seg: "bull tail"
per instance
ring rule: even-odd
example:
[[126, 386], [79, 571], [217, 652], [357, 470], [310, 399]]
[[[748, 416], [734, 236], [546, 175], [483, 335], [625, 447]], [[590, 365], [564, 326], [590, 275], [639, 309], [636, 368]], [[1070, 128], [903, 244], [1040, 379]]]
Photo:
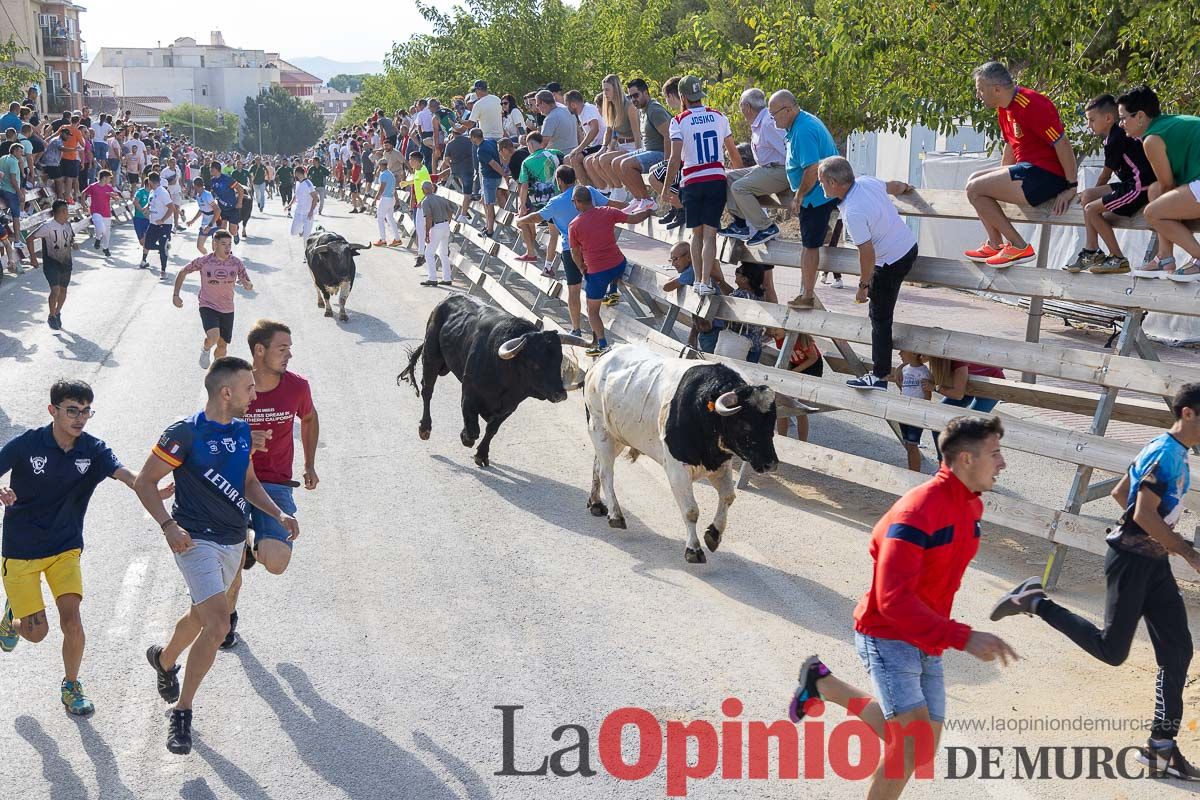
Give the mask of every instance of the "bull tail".
[[397, 376], [397, 385], [399, 386], [403, 381], [407, 381], [413, 386], [414, 390], [418, 397], [420, 396], [420, 388], [415, 373], [415, 368], [423, 353], [424, 343], [415, 347], [408, 348], [407, 353], [409, 360], [407, 367]]
[[631, 447], [627, 453], [627, 458], [631, 463], [636, 461], [641, 454], [641, 452]]

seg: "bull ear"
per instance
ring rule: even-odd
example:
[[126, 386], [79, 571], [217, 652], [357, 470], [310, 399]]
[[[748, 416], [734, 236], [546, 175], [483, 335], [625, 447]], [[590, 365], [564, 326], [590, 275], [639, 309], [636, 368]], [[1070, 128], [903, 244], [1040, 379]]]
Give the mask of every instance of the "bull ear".
[[511, 339], [502, 344], [498, 351], [499, 358], [506, 360], [510, 360], [518, 355], [525, 346], [527, 342], [525, 334], [521, 336]]

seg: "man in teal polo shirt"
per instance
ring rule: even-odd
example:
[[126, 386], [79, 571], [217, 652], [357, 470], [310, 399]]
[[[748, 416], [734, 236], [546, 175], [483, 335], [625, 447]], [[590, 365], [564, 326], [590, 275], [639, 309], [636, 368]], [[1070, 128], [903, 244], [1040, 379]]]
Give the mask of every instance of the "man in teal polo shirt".
[[820, 264], [820, 248], [825, 244], [831, 215], [838, 202], [826, 196], [818, 180], [818, 165], [824, 158], [839, 155], [837, 147], [827, 127], [815, 116], [798, 108], [795, 96], [789, 90], [779, 90], [772, 95], [768, 104], [768, 111], [778, 128], [786, 132], [788, 142], [786, 168], [789, 185], [795, 194], [790, 209], [800, 220], [802, 283], [801, 294], [788, 303], [791, 307], [810, 308], [815, 307], [815, 283]]

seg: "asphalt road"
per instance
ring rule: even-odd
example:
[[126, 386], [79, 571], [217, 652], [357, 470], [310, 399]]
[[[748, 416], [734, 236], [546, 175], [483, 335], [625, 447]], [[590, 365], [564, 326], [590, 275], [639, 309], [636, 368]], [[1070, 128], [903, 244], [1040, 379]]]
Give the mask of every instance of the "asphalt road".
[[[603, 720], [620, 707], [644, 708], [664, 731], [669, 720], [745, 723], [783, 719], [799, 660], [817, 651], [840, 676], [867, 687], [852, 641], [852, 610], [869, 579], [868, 531], [891, 497], [788, 468], [739, 494], [722, 550], [701, 567], [683, 563], [683, 528], [660, 468], [647, 461], [618, 463], [617, 485], [630, 527], [616, 532], [584, 511], [592, 458], [578, 397], [554, 406], [529, 400], [502, 429], [492, 448], [492, 468], [480, 471], [459, 442], [458, 384], [450, 377], [439, 382], [429, 442], [415, 435], [421, 405], [410, 389], [395, 386], [406, 348], [420, 339], [429, 311], [446, 290], [421, 288], [408, 251], [372, 250], [362, 254], [348, 323], [335, 323], [318, 312], [298, 241], [273, 200], [238, 250], [256, 283], [254, 293], [239, 293], [234, 353], [245, 355], [244, 331], [260, 315], [283, 319], [294, 329], [294, 370], [310, 379], [321, 418], [320, 486], [297, 496], [302, 535], [286, 575], [248, 572], [241, 605], [242, 647], [220, 655], [196, 702], [194, 754], [174, 757], [165, 750], [166, 715], [142, 653], [165, 637], [186, 606], [186, 591], [164, 542], [129, 490], [110, 480], [96, 492], [86, 524], [84, 623], [89, 637], [82, 678], [98, 712], [87, 721], [67, 717], [56, 696], [61, 675], [55, 614], [47, 641], [0, 656], [0, 788], [5, 799], [182, 798], [318, 799], [655, 798], [667, 795], [666, 753], [644, 780], [617, 780], [599, 752]], [[63, 315], [63, 332], [45, 326], [44, 285], [36, 273], [0, 285], [0, 440], [46, 421], [48, 386], [61, 375], [92, 383], [99, 412], [88, 427], [137, 470], [164, 426], [202, 407], [201, 332], [191, 281], [182, 310], [171, 306], [169, 285], [139, 269], [131, 227], [119, 225], [109, 265], [85, 249]], [[1155, 664], [1144, 635], [1119, 669], [1093, 662], [1035, 619], [982, 625], [1007, 637], [1024, 659], [1006, 670], [954, 652], [945, 657], [950, 716], [988, 725], [1080, 726], [1083, 718], [1149, 717]], [[947, 755], [938, 758], [935, 780], [912, 788], [913, 797], [1156, 797], [1183, 792], [1178, 785], [1142, 780], [1012, 780], [1016, 747], [1140, 744], [1141, 731], [947, 731], [944, 746], [997, 746], [1005, 780], [946, 779]], [[955, 615], [971, 624], [984, 621], [997, 593], [1040, 569], [1043, 543], [985, 525], [985, 546], [964, 581]], [[769, 780], [748, 780], [729, 747], [721, 763], [740, 779], [692, 780], [689, 798], [862, 797], [866, 785], [837, 777], [829, 765], [824, 779], [782, 780], [772, 747]], [[813, 441], [862, 453], [902, 455], [883, 427], [834, 413], [813, 422]], [[587, 734], [589, 776], [504, 776], [504, 714], [497, 706], [513, 706], [512, 767], [526, 772]], [[1103, 611], [1099, 559], [1078, 554], [1066, 571], [1061, 600], [1096, 619]], [[323, 225], [360, 241], [375, 239], [375, 222], [331, 200]], [[1010, 486], [1066, 480], [1014, 457]], [[191, 233], [176, 238], [171, 275], [195, 253]], [[707, 485], [698, 490], [703, 518], [712, 515], [716, 497]], [[1194, 721], [1181, 739], [1189, 755], [1200, 758]], [[740, 699], [744, 711], [727, 717], [720, 706], [728, 696]], [[623, 739], [629, 764], [639, 757], [631, 727]], [[579, 769], [579, 748], [560, 758], [565, 771]], [[827, 739], [844, 716], [827, 713]]]

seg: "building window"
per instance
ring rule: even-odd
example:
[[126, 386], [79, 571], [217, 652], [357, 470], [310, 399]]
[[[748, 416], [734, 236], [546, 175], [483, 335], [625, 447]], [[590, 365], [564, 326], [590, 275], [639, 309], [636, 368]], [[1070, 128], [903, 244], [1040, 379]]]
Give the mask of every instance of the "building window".
[[200, 58], [200, 66], [201, 68], [205, 68], [205, 57], [206, 56], [202, 55], [198, 58]]

